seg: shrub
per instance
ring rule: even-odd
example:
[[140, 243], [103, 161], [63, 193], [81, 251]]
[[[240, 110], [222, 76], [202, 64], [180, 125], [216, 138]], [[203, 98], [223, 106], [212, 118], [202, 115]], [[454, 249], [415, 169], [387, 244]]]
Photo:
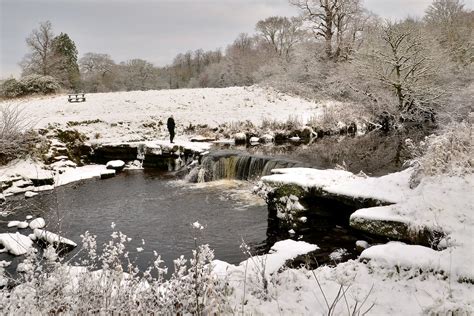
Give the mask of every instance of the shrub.
[[13, 78], [4, 81], [1, 86], [1, 95], [8, 98], [12, 98], [17, 97], [23, 95], [24, 91], [23, 86], [20, 82]]
[[416, 169], [411, 178], [411, 186], [414, 187], [420, 182], [423, 176], [431, 176], [443, 174], [460, 176], [472, 173], [474, 162], [471, 152], [472, 152], [472, 126], [468, 123], [452, 123], [446, 127], [440, 135], [432, 135], [428, 136], [416, 146], [411, 139], [407, 139], [406, 143], [415, 158], [407, 162]]
[[[56, 254], [57, 249], [50, 246], [42, 254], [30, 251], [21, 265], [23, 273], [18, 280], [11, 280], [12, 287], [0, 287], [0, 314], [69, 314], [73, 315], [94, 314], [107, 315], [111, 314], [138, 315], [147, 314], [170, 315], [211, 315], [231, 313], [227, 296], [228, 292], [227, 284], [213, 273], [212, 262], [214, 255], [207, 245], [197, 246], [189, 262], [182, 256], [174, 261], [174, 272], [168, 280], [165, 279], [167, 272], [159, 255], [155, 253], [155, 258], [149, 268], [142, 272], [129, 259], [127, 244], [130, 239], [124, 234], [115, 232], [111, 234], [112, 239], [104, 245], [101, 252], [97, 248], [96, 237], [86, 232], [82, 237], [84, 254], [81, 267], [71, 266]], [[5, 276], [0, 268], [0, 280]]]
[[48, 94], [55, 93], [60, 90], [60, 85], [57, 79], [51, 76], [45, 76], [34, 74], [23, 77], [19, 81], [13, 78], [4, 81], [1, 86], [0, 91], [1, 96], [8, 98], [13, 98], [27, 95], [32, 94]]
[[21, 110], [17, 107], [6, 105], [0, 106], [0, 165], [6, 164], [13, 159], [25, 157], [35, 151], [36, 146], [40, 141], [39, 135], [31, 130], [31, 122], [25, 118]]
[[35, 93], [48, 94], [57, 92], [61, 88], [57, 79], [51, 76], [45, 76], [34, 74], [23, 77], [20, 81], [26, 94], [31, 94]]

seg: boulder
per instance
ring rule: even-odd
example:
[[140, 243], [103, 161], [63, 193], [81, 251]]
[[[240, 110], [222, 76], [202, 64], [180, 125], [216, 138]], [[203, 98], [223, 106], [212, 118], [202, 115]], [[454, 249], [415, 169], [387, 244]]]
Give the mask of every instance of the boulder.
[[21, 229], [27, 228], [29, 226], [28, 222], [24, 221], [22, 221], [18, 223], [17, 227]]
[[305, 126], [300, 132], [300, 138], [305, 139], [310, 139], [314, 137], [317, 137], [317, 135], [311, 127], [307, 126]]
[[0, 234], [0, 244], [2, 244], [6, 250], [12, 254], [17, 256], [21, 255], [26, 254], [28, 250], [32, 247], [33, 242], [30, 238], [17, 232], [16, 234], [8, 233], [4, 233]]
[[[60, 236], [59, 235], [45, 230], [39, 229], [34, 229], [34, 233], [35, 237], [39, 240], [41, 240], [49, 244], [53, 244], [57, 246], [58, 247], [64, 247], [73, 248], [77, 246], [77, 244], [71, 240]], [[27, 238], [30, 240], [32, 239]]]
[[27, 191], [26, 193], [25, 191], [25, 198], [31, 198], [39, 194], [31, 191]]
[[241, 133], [236, 133], [234, 136], [234, 140], [235, 144], [245, 144], [247, 138], [245, 133], [239, 132]]
[[257, 137], [251, 137], [249, 141], [251, 143], [258, 143], [259, 142], [259, 138]]
[[43, 218], [39, 217], [31, 221], [29, 225], [32, 230], [45, 227], [45, 220]]
[[108, 169], [112, 169], [116, 171], [121, 171], [125, 166], [125, 162], [121, 160], [114, 160], [107, 162], [106, 167]]
[[367, 241], [361, 240], [357, 240], [355, 246], [356, 244], [356, 250], [360, 253], [364, 250], [370, 247], [369, 243]]
[[264, 134], [266, 135], [261, 136], [259, 140], [262, 143], [269, 143], [273, 142], [274, 138], [273, 136], [269, 134]]

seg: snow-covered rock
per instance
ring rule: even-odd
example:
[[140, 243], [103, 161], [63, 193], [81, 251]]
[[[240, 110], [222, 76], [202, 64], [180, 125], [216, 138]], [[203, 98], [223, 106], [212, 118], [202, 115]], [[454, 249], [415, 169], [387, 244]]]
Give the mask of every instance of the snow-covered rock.
[[19, 226], [17, 225], [21, 222], [19, 221], [15, 220], [13, 221], [9, 221], [7, 225], [7, 227], [10, 227], [8, 228]]
[[4, 246], [7, 251], [16, 256], [25, 254], [30, 247], [31, 249], [33, 243], [30, 238], [17, 232], [13, 234], [11, 233], [4, 233], [0, 234], [0, 243]]
[[17, 227], [21, 229], [27, 228], [29, 226], [28, 222], [24, 221], [22, 221], [18, 223]]
[[317, 135], [311, 127], [307, 126], [306, 126], [301, 130], [300, 135], [300, 137], [303, 139], [309, 139], [315, 137], [317, 137]]
[[234, 142], [237, 144], [245, 144], [246, 142], [246, 134], [241, 132], [240, 133], [236, 133], [233, 137], [234, 138]]
[[54, 233], [45, 230], [39, 229], [34, 229], [34, 235], [35, 235], [37, 239], [42, 240], [50, 244], [56, 244], [60, 246], [63, 245], [63, 246], [76, 247], [77, 245], [76, 243], [69, 239], [60, 236]]
[[107, 162], [106, 167], [108, 169], [112, 169], [118, 171], [122, 170], [125, 166], [125, 162], [121, 160], [114, 160]]
[[259, 139], [259, 141], [262, 143], [271, 143], [274, 139], [275, 138], [271, 135], [269, 134], [266, 134], [262, 135]]
[[26, 193], [25, 191], [25, 198], [31, 198], [39, 194], [31, 191], [27, 191]]
[[32, 219], [34, 217], [31, 215], [27, 215], [26, 218], [28, 220]]
[[35, 229], [41, 228], [45, 227], [46, 224], [44, 219], [40, 217], [37, 218], [33, 220], [29, 223], [30, 228], [34, 230]]
[[259, 138], [254, 136], [250, 138], [249, 142], [252, 143], [258, 143], [259, 142]]
[[360, 252], [361, 252], [366, 249], [370, 247], [369, 243], [367, 241], [361, 240], [357, 240], [355, 245], [357, 250]]

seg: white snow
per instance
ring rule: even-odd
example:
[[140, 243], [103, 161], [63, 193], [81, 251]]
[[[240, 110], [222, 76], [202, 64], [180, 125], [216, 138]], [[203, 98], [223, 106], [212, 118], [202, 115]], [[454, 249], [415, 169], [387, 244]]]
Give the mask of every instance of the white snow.
[[29, 223], [30, 228], [34, 230], [34, 229], [41, 228], [45, 227], [46, 224], [44, 219], [40, 217], [37, 218], [33, 220]]
[[107, 161], [106, 168], [111, 169], [116, 169], [123, 168], [125, 166], [125, 162], [121, 160], [113, 160], [108, 162]]
[[31, 215], [27, 215], [26, 218], [28, 220], [32, 219], [34, 217]]
[[19, 221], [15, 220], [13, 221], [9, 221], [7, 225], [7, 227], [14, 227], [19, 226], [17, 225], [21, 222]]
[[213, 261], [215, 273], [221, 276], [226, 276], [232, 279], [234, 275], [238, 275], [243, 273], [247, 270], [259, 274], [264, 273], [267, 277], [276, 272], [289, 260], [320, 248], [316, 246], [302, 241], [296, 241], [288, 239], [288, 240], [279, 241], [272, 246], [268, 254], [260, 256], [254, 256], [242, 262], [237, 266], [218, 260]]
[[[283, 94], [271, 89], [254, 86], [250, 87], [241, 87], [147, 91], [140, 91], [105, 93], [87, 93], [87, 101], [80, 103], [68, 103], [66, 95], [48, 97], [2, 101], [3, 104], [21, 105], [25, 114], [36, 118], [38, 122], [36, 128], [45, 128], [49, 124], [58, 124], [65, 127], [68, 122], [80, 122], [101, 120], [97, 123], [83, 123], [72, 127], [86, 134], [93, 140], [98, 133], [100, 142], [121, 141], [131, 141], [141, 138], [144, 133], [144, 123], [152, 123], [165, 122], [169, 115], [173, 114], [176, 122], [178, 131], [177, 140], [186, 137], [179, 134], [180, 129], [190, 125], [205, 124], [214, 127], [226, 122], [249, 120], [255, 124], [261, 123], [263, 119], [269, 117], [281, 121], [286, 121], [290, 116], [299, 118], [303, 120], [322, 113], [323, 104], [317, 103], [300, 98]], [[160, 138], [165, 139], [167, 134], [162, 124]], [[150, 136], [157, 135], [157, 131], [149, 129]], [[323, 106], [329, 106], [337, 102], [327, 101]]]
[[24, 221], [22, 221], [18, 223], [17, 227], [21, 229], [27, 228], [29, 226], [28, 222]]
[[25, 191], [25, 198], [30, 198], [35, 196], [39, 194], [31, 191], [27, 191], [26, 193]]
[[329, 193], [341, 195], [345, 195], [357, 198], [371, 198], [390, 203], [395, 203], [404, 199], [410, 190], [408, 183], [412, 170], [409, 169], [377, 178], [375, 177], [360, 177], [350, 172], [341, 170], [321, 170], [309, 168], [289, 168], [285, 169], [276, 169], [272, 170], [272, 175], [262, 177], [263, 183], [295, 184], [305, 188], [319, 188]]
[[71, 240], [60, 236], [54, 233], [45, 230], [39, 229], [34, 229], [34, 233], [37, 239], [40, 239], [45, 241], [51, 244], [54, 243], [58, 243], [65, 244], [76, 248], [77, 244]]
[[361, 240], [357, 240], [355, 245], [357, 245], [355, 246], [361, 249], [366, 249], [370, 247], [370, 245], [367, 241]]
[[0, 243], [4, 246], [7, 251], [16, 256], [25, 254], [28, 250], [28, 249], [32, 247], [32, 243], [31, 239], [26, 236], [18, 232], [14, 233], [4, 233], [0, 234]]

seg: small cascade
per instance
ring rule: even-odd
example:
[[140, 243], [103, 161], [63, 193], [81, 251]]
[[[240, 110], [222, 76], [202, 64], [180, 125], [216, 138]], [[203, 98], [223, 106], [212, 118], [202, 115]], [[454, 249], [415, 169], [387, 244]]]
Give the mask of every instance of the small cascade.
[[245, 153], [238, 152], [220, 151], [207, 156], [202, 160], [201, 165], [193, 169], [188, 175], [187, 180], [191, 182], [206, 182], [224, 179], [251, 180], [257, 179], [263, 176], [271, 174], [271, 169], [294, 167], [303, 165], [301, 163], [294, 161], [271, 157], [259, 156], [255, 156]]
[[146, 147], [146, 145], [144, 144], [139, 144], [137, 148], [137, 160], [140, 161], [140, 168], [144, 167], [143, 166], [143, 163], [145, 159]]

